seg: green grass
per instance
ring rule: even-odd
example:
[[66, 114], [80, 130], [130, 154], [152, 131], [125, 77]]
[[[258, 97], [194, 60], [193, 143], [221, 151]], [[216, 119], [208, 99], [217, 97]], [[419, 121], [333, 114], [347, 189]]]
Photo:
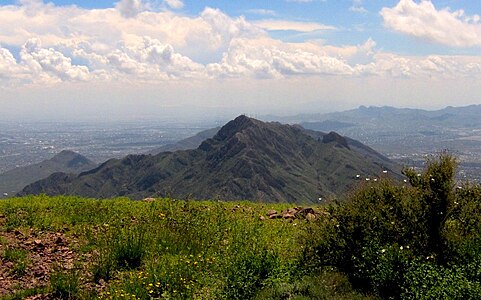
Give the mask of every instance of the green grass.
[[22, 276], [26, 273], [28, 264], [29, 264], [28, 253], [26, 250], [18, 248], [7, 246], [4, 251], [3, 255], [3, 259], [4, 259], [13, 263], [13, 267], [11, 270], [14, 275], [18, 276]]
[[61, 271], [50, 274], [50, 292], [61, 298], [71, 297], [85, 286], [95, 290], [96, 284], [101, 283], [106, 286], [100, 298], [119, 298], [134, 294], [141, 299], [156, 297], [210, 299], [245, 299], [253, 297], [261, 290], [275, 283], [288, 282], [299, 274], [297, 265], [303, 251], [301, 238], [307, 220], [260, 220], [260, 216], [265, 214], [270, 209], [281, 210], [291, 206], [287, 204], [256, 204], [248, 202], [181, 201], [162, 199], [149, 203], [122, 198], [107, 200], [86, 199], [75, 197], [60, 197], [34, 196], [0, 201], [0, 213], [6, 216], [0, 232], [31, 229], [37, 232], [66, 232], [67, 237], [79, 239], [74, 249], [80, 255], [90, 255], [88, 260], [78, 271], [85, 275], [81, 280]]

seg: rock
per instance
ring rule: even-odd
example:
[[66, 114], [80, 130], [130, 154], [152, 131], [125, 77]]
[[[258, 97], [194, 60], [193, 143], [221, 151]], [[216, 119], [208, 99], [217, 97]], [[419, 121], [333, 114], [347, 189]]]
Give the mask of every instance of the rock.
[[45, 246], [42, 242], [41, 240], [37, 239], [35, 240], [34, 241], [34, 246], [39, 249], [43, 249]]
[[285, 213], [281, 216], [285, 219], [295, 219], [295, 215], [291, 213], [287, 213], [287, 212]]
[[22, 236], [23, 234], [21, 231], [17, 230], [15, 230], [14, 233], [16, 236]]
[[315, 212], [313, 208], [304, 208], [300, 210], [296, 213], [296, 217], [301, 217], [299, 216], [306, 217], [308, 213], [315, 215]]
[[272, 209], [268, 211], [267, 214], [269, 216], [273, 215], [277, 215], [279, 213], [275, 210]]
[[61, 236], [58, 236], [55, 241], [55, 244], [58, 245], [64, 245], [65, 243], [64, 237], [63, 239]]
[[155, 198], [147, 197], [149, 198], [145, 198], [141, 201], [148, 202], [151, 203], [149, 202], [154, 202], [155, 200]]
[[295, 215], [299, 210], [300, 209], [294, 208], [289, 208], [287, 211], [287, 213]]
[[316, 215], [311, 213], [307, 213], [306, 218], [306, 220], [310, 221], [314, 221], [316, 219]]
[[284, 217], [283, 216], [279, 214], [276, 213], [276, 214], [269, 215], [269, 219], [276, 219]]
[[264, 216], [260, 216], [259, 218], [262, 222], [263, 221], [266, 219]]

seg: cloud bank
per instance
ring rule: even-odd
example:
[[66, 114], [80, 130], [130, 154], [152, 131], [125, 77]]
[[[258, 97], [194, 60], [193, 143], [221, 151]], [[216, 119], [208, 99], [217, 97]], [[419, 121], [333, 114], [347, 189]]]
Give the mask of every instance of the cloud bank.
[[[286, 99], [297, 99], [293, 92], [299, 88], [312, 99], [325, 92], [333, 98], [347, 93], [345, 97], [358, 97], [362, 90], [371, 96], [395, 83], [423, 84], [429, 89], [431, 84], [443, 87], [462, 81], [477, 82], [481, 77], [481, 57], [472, 55], [439, 55], [409, 56], [386, 52], [371, 38], [360, 44], [332, 45], [323, 40], [307, 40], [293, 44], [272, 37], [269, 31], [294, 31], [301, 34], [313, 32], [326, 32], [340, 30], [332, 26], [316, 23], [272, 19], [274, 13], [262, 11], [268, 18], [251, 22], [243, 16], [233, 17], [216, 8], [206, 8], [197, 15], [189, 16], [176, 12], [185, 5], [179, 0], [166, 0], [156, 7], [150, 2], [138, 0], [121, 0], [113, 8], [97, 9], [86, 9], [75, 6], [57, 6], [39, 1], [23, 1], [16, 5], [0, 5], [0, 87], [12, 90], [30, 87], [68, 86], [78, 84], [102, 84], [106, 90], [111, 86], [133, 86], [170, 88], [166, 93], [177, 99], [183, 97], [199, 97], [205, 91], [205, 98], [225, 96], [225, 91], [218, 93], [217, 88], [228, 87], [232, 90], [233, 98], [251, 93], [254, 88], [246, 89], [244, 85], [260, 86], [270, 93], [262, 99], [268, 99], [280, 91]], [[408, 35], [453, 47], [476, 47], [481, 45], [481, 27], [478, 16], [468, 16], [463, 12], [437, 8], [429, 1], [400, 0], [393, 8], [383, 8], [380, 12], [386, 27]], [[415, 89], [405, 88], [406, 95], [413, 95]], [[354, 1], [353, 6], [362, 7], [362, 1]], [[179, 90], [185, 91], [188, 95], [177, 95]], [[375, 86], [370, 94], [366, 91]]]
[[418, 3], [412, 0], [401, 0], [394, 8], [383, 8], [380, 13], [384, 20], [384, 24], [389, 28], [404, 34], [453, 47], [466, 47], [481, 46], [481, 30], [480, 15], [467, 16], [463, 10], [451, 11], [447, 8], [443, 9], [437, 9], [431, 1], [422, 1]]

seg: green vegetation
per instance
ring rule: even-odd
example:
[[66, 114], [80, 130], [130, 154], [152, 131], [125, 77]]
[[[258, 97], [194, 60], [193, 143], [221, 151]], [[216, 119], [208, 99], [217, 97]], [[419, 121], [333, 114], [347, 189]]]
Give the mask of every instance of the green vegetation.
[[[45, 281], [34, 287], [14, 288], [8, 299], [37, 292], [64, 299], [381, 299], [481, 299], [481, 186], [467, 183], [460, 185], [454, 181], [456, 162], [451, 156], [443, 154], [430, 160], [424, 171], [405, 170], [408, 183], [398, 184], [383, 179], [360, 187], [344, 201], [319, 208], [316, 220], [311, 222], [304, 219], [285, 219], [261, 220], [269, 209], [283, 210], [289, 208], [288, 204], [256, 204], [247, 202], [179, 201], [164, 199], [148, 202], [125, 199], [100, 200], [71, 197], [56, 197], [38, 196], [12, 199], [0, 202], [0, 225], [2, 260], [11, 262], [26, 261], [25, 273], [16, 276], [28, 276], [30, 266], [36, 263], [35, 248], [26, 248], [12, 240], [15, 235], [28, 239], [28, 233], [42, 240], [42, 247], [75, 253], [75, 266], [68, 266], [69, 260], [60, 261]], [[68, 250], [64, 245], [60, 231], [65, 237]], [[52, 233], [57, 240], [47, 237]]]
[[13, 274], [17, 276], [21, 276], [25, 274], [27, 265], [28, 263], [27, 253], [25, 250], [7, 246], [4, 251], [3, 255], [3, 259], [12, 263], [13, 263], [13, 266], [11, 270]]
[[365, 187], [357, 192], [345, 203], [328, 207], [329, 217], [309, 230], [316, 237], [305, 253], [305, 260], [320, 266], [331, 266], [348, 275], [352, 283], [360, 289], [372, 291], [386, 299], [481, 299], [481, 243], [481, 190], [479, 186], [471, 185], [455, 186], [454, 178], [456, 163], [451, 156], [443, 154], [436, 158], [429, 160], [426, 168], [421, 174], [408, 169], [405, 172], [410, 184], [400, 186], [387, 182]]
[[[298, 263], [303, 251], [303, 230], [310, 223], [305, 219], [285, 220], [261, 220], [259, 216], [265, 216], [269, 209], [283, 210], [289, 208], [288, 204], [267, 205], [247, 202], [179, 201], [168, 199], [158, 199], [154, 202], [134, 201], [124, 198], [100, 200], [71, 197], [33, 196], [0, 201], [0, 234], [5, 237], [5, 244], [14, 244], [14, 236], [20, 244], [31, 238], [41, 240], [42, 247], [25, 248], [32, 261], [26, 268], [28, 274], [30, 268], [39, 264], [35, 255], [39, 253], [52, 253], [57, 265], [48, 267], [51, 271], [44, 282], [38, 282], [38, 291], [60, 298], [91, 299], [132, 299], [134, 294], [137, 299], [165, 298], [172, 299], [250, 299], [267, 289], [274, 291], [293, 289], [292, 294], [298, 289], [305, 290], [307, 283], [304, 272]], [[62, 252], [76, 252], [75, 266], [62, 267], [70, 263], [67, 259], [62, 262]], [[69, 247], [65, 249], [54, 242], [58, 233], [62, 233]], [[308, 291], [312, 293], [330, 295], [330, 287], [325, 289]], [[343, 294], [351, 292], [350, 287], [342, 286]], [[17, 289], [13, 289], [17, 295], [24, 295]], [[17, 236], [14, 232], [23, 232]]]

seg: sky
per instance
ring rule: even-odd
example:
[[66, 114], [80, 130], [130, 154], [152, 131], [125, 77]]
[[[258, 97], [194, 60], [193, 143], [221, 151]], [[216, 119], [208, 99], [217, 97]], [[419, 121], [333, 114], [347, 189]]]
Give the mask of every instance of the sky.
[[0, 0], [0, 113], [3, 120], [119, 119], [160, 118], [169, 114], [181, 119], [237, 115], [243, 113], [251, 115], [274, 114], [281, 115], [342, 110], [367, 105], [437, 109], [448, 105], [457, 106], [481, 103], [481, 2], [469, 0], [252, 0], [248, 1], [234, 0], [139, 0], [99, 1], [58, 0], [54, 1], [28, 0], [10, 1]]

